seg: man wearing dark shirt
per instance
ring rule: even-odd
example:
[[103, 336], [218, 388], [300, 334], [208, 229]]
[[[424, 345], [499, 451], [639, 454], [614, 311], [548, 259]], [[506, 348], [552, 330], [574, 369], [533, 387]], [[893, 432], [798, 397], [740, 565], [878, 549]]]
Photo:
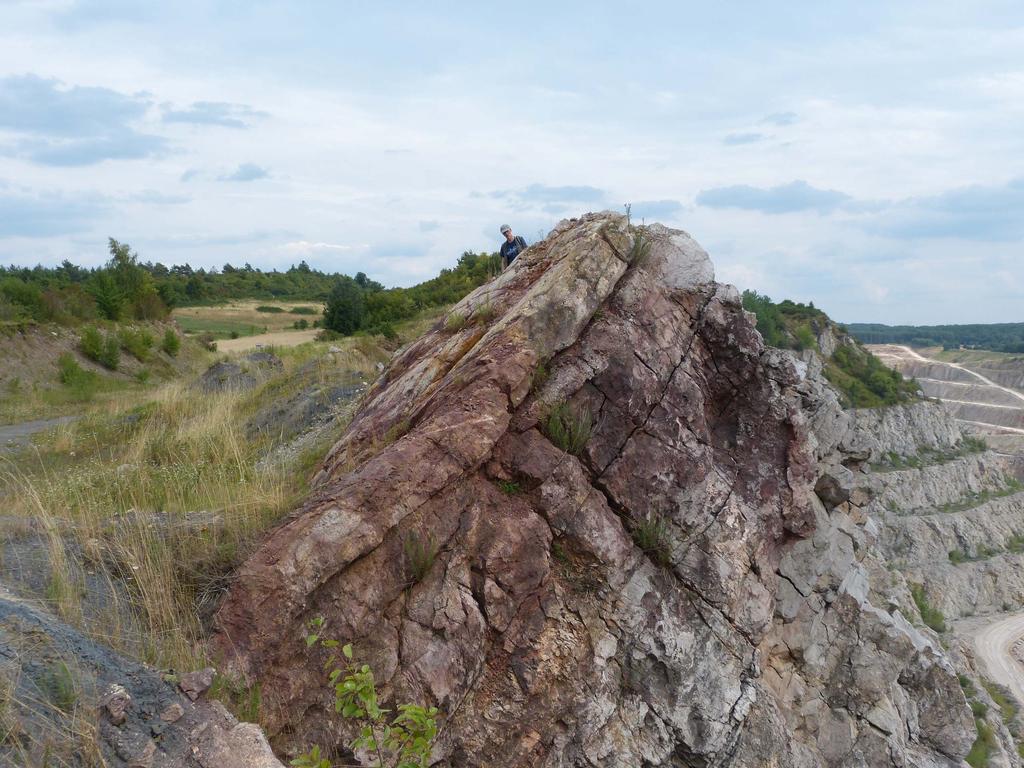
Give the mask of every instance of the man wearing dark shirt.
[[522, 251], [526, 249], [527, 245], [523, 237], [513, 235], [510, 225], [504, 224], [500, 230], [505, 238], [505, 242], [501, 244], [500, 252], [502, 267], [505, 268], [509, 266]]

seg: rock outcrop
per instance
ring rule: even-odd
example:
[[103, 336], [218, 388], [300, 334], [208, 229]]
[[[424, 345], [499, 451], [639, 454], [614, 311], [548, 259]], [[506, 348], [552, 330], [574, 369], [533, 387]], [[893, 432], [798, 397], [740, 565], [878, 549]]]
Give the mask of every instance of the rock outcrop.
[[[112, 768], [282, 768], [258, 726], [237, 721], [219, 702], [203, 697], [208, 681], [201, 691], [173, 684], [154, 670], [120, 656], [27, 603], [18, 600], [0, 590], [0, 765], [103, 765]], [[206, 680], [212, 679], [212, 670], [205, 673]]]
[[[952, 667], [938, 643], [912, 626], [895, 606], [875, 607], [872, 578], [885, 569], [871, 556], [878, 530], [862, 509], [871, 500], [856, 477], [881, 446], [864, 437], [810, 364], [763, 345], [733, 288], [714, 283], [711, 260], [687, 234], [657, 226], [633, 228], [622, 217], [602, 213], [563, 223], [494, 281], [469, 295], [440, 323], [393, 360], [317, 473], [315, 491], [246, 561], [217, 615], [216, 645], [234, 671], [262, 684], [264, 721], [275, 747], [289, 755], [315, 742], [343, 754], [353, 726], [333, 717], [321, 659], [302, 639], [307, 621], [322, 615], [331, 636], [350, 643], [372, 666], [386, 701], [436, 704], [445, 716], [434, 759], [449, 766], [959, 766], [975, 737], [974, 722]], [[435, 544], [437, 557], [414, 569], [405, 546], [411, 540]]]

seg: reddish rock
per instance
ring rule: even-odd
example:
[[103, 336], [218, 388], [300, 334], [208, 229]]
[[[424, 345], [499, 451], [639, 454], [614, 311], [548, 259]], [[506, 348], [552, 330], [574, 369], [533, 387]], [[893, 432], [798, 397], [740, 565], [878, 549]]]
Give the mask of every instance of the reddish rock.
[[195, 671], [181, 675], [179, 685], [180, 689], [193, 701], [195, 701], [212, 686], [215, 674], [214, 668], [205, 668], [200, 670]]
[[[632, 265], [634, 236], [620, 216], [598, 215], [567, 223], [452, 310], [471, 318], [476, 307], [489, 303], [497, 319], [449, 333], [443, 321], [394, 360], [318, 473], [316, 490], [243, 567], [218, 616], [220, 649], [236, 669], [260, 680], [269, 731], [283, 747], [324, 721], [322, 661], [301, 640], [306, 620], [323, 614], [331, 631], [372, 664], [386, 695], [437, 705], [451, 717], [438, 749], [456, 765], [546, 764], [560, 754], [633, 754], [654, 760], [684, 748], [711, 758], [733, 744], [738, 723], [732, 714], [756, 671], [754, 647], [772, 616], [779, 544], [809, 531], [813, 518], [805, 503], [813, 478], [812, 457], [806, 455], [793, 366], [767, 352], [740, 307], [737, 293], [714, 285], [710, 261], [686, 234], [648, 227], [649, 253]], [[580, 456], [567, 455], [543, 435], [545, 413], [558, 401], [592, 417], [592, 434]], [[402, 543], [413, 531], [440, 544], [437, 560], [421, 582], [411, 585]], [[652, 519], [663, 520], [665, 557], [656, 561], [634, 544], [630, 531]], [[496, 482], [515, 481], [521, 493], [505, 494]]]

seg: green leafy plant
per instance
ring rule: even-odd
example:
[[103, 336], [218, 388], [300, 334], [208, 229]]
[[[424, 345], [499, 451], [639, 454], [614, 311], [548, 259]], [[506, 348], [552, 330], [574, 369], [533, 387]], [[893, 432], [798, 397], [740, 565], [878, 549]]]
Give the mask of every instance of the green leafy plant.
[[404, 542], [404, 549], [413, 581], [417, 583], [423, 580], [434, 564], [439, 549], [430, 535], [422, 537], [415, 532], [410, 532]]
[[551, 407], [543, 424], [543, 429], [548, 438], [558, 447], [569, 454], [579, 455], [590, 438], [593, 427], [593, 420], [589, 409], [583, 408], [576, 410], [563, 402]]
[[321, 751], [319, 746], [314, 746], [309, 752], [299, 756], [291, 761], [289, 764], [295, 768], [332, 768], [330, 761], [326, 758], [321, 756]]
[[[340, 645], [337, 640], [324, 638], [325, 621], [321, 616], [308, 622], [309, 632], [305, 639], [307, 647], [319, 646], [332, 653], [323, 667], [328, 671], [328, 681], [333, 690], [335, 712], [357, 724], [359, 734], [350, 745], [352, 750], [369, 752], [375, 762], [369, 763], [376, 768], [429, 768], [432, 744], [437, 736], [437, 708], [411, 704], [397, 705], [398, 714], [392, 717], [392, 711], [380, 706], [374, 675], [369, 665], [356, 663], [352, 644]], [[332, 768], [329, 760], [322, 756], [320, 748], [314, 745], [311, 750], [291, 761], [293, 768]]]
[[498, 482], [499, 489], [504, 493], [508, 495], [516, 495], [522, 493], [522, 489], [519, 483], [512, 481], [507, 481], [503, 480]]

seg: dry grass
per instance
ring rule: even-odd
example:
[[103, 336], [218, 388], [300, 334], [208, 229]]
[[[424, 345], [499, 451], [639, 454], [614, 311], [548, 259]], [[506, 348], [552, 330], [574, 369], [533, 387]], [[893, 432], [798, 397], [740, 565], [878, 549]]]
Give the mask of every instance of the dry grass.
[[[82, 687], [78, 671], [74, 665], [53, 657], [43, 669], [37, 669], [36, 681], [22, 686], [22, 655], [31, 656], [22, 650], [12, 658], [6, 658], [0, 672], [0, 763], [32, 768], [104, 768], [107, 764], [98, 745], [98, 717], [92, 697]], [[26, 637], [24, 643], [48, 643], [46, 639]]]
[[[323, 304], [314, 302], [258, 300], [245, 300], [214, 306], [186, 307], [174, 309], [171, 316], [185, 329], [196, 332], [206, 330], [222, 336], [231, 330], [236, 330], [245, 335], [252, 333], [251, 328], [259, 329], [259, 332], [274, 332], [293, 328], [295, 322], [300, 319], [305, 319], [311, 323], [322, 314]], [[315, 314], [294, 314], [290, 310], [297, 307], [307, 307], [314, 310]], [[279, 313], [256, 311], [259, 306], [271, 306], [285, 310]]]
[[[234, 570], [263, 532], [297, 504], [306, 491], [309, 475], [344, 426], [338, 423], [284, 461], [261, 461], [279, 446], [272, 437], [248, 435], [245, 424], [253, 414], [313, 383], [335, 385], [343, 371], [362, 371], [370, 381], [391, 353], [381, 346], [383, 339], [365, 336], [278, 350], [286, 370], [252, 391], [207, 395], [177, 381], [152, 389], [129, 389], [88, 404], [80, 420], [58, 427], [30, 452], [0, 461], [0, 486], [6, 489], [0, 514], [32, 532], [44, 543], [51, 569], [45, 598], [59, 616], [119, 650], [163, 668], [188, 669], [205, 665], [204, 624]], [[433, 320], [421, 317], [412, 327], [412, 333]], [[328, 346], [341, 349], [328, 355]]]

